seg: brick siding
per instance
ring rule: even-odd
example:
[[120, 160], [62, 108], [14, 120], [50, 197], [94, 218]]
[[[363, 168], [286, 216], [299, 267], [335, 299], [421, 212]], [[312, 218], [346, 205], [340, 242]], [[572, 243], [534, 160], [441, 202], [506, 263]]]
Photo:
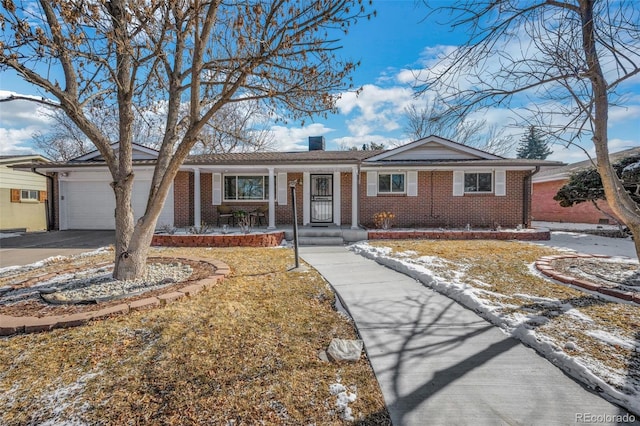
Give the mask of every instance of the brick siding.
[[395, 213], [394, 227], [460, 228], [468, 224], [475, 228], [490, 228], [497, 225], [504, 227], [513, 227], [523, 223], [523, 212], [524, 182], [529, 172], [525, 171], [508, 171], [506, 175], [506, 196], [496, 196], [492, 194], [465, 194], [461, 196], [453, 196], [453, 171], [419, 171], [418, 176], [418, 196], [412, 197], [402, 194], [366, 196], [366, 173], [361, 173], [360, 188], [360, 222], [369, 227], [373, 226], [373, 214], [382, 211], [389, 211]]
[[[532, 211], [532, 216], [533, 220], [541, 221], [562, 222], [585, 223], [597, 224], [602, 223], [609, 223], [608, 217], [593, 206], [591, 202], [586, 202], [566, 208], [561, 206], [553, 197], [557, 194], [558, 190], [566, 183], [566, 180], [558, 180], [554, 181], [533, 183]], [[597, 205], [610, 214], [615, 216], [605, 201], [600, 200]]]
[[174, 226], [179, 227], [184, 227], [193, 225], [193, 201], [191, 195], [193, 191], [193, 174], [185, 171], [179, 171], [174, 180]]

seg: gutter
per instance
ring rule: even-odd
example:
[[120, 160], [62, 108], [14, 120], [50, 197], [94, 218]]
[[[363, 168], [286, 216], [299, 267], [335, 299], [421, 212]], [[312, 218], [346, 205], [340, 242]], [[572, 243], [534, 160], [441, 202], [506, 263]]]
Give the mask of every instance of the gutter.
[[529, 221], [531, 209], [531, 203], [528, 201], [532, 199], [532, 180], [534, 175], [540, 171], [540, 166], [535, 166], [534, 171], [527, 175], [523, 181], [523, 219], [522, 223], [528, 228], [530, 227], [530, 221]]
[[[49, 196], [47, 197], [46, 204], [46, 215], [47, 231], [53, 230], [55, 222], [55, 208], [54, 185], [54, 181], [53, 177], [42, 173], [38, 172], [35, 166], [31, 166], [31, 172], [38, 175], [45, 177], [50, 182], [47, 186]], [[51, 200], [51, 202], [48, 201]]]

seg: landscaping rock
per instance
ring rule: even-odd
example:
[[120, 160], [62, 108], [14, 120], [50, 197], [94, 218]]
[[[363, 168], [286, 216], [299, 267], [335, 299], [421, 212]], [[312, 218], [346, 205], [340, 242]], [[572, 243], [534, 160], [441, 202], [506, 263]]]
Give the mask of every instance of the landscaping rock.
[[330, 362], [326, 351], [324, 350], [320, 350], [317, 355], [321, 362]]
[[363, 344], [362, 340], [358, 340], [338, 339], [334, 338], [331, 342], [327, 350], [327, 353], [330, 359], [336, 362], [340, 362], [344, 361], [351, 362], [355, 362], [359, 360], [363, 349]]

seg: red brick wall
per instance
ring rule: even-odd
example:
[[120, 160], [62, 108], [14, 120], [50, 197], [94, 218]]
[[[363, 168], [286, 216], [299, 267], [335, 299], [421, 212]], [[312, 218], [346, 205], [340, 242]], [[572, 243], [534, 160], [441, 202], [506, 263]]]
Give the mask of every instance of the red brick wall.
[[[588, 223], [597, 224], [608, 220], [607, 216], [600, 212], [589, 202], [581, 203], [572, 207], [564, 208], [556, 201], [553, 198], [561, 187], [566, 183], [566, 180], [559, 180], [555, 181], [533, 183], [532, 212], [533, 220], [543, 221], [560, 222]], [[614, 214], [605, 201], [598, 201], [598, 206], [610, 214]]]
[[179, 227], [185, 227], [193, 224], [193, 201], [191, 196], [193, 189], [193, 175], [191, 172], [179, 171], [174, 180], [174, 226]]
[[352, 223], [352, 173], [346, 172], [341, 174], [341, 225], [351, 225]]
[[475, 228], [489, 228], [495, 225], [506, 227], [513, 227], [523, 222], [523, 200], [524, 180], [529, 171], [507, 171], [506, 196], [495, 196], [491, 194], [468, 194], [453, 197], [453, 171], [419, 171], [418, 176], [418, 196], [412, 197], [405, 195], [379, 195], [371, 198], [366, 195], [366, 173], [361, 173], [360, 190], [360, 223], [366, 226], [373, 226], [373, 214], [382, 211], [389, 211], [395, 214], [394, 227], [442, 227], [460, 228], [469, 224]]

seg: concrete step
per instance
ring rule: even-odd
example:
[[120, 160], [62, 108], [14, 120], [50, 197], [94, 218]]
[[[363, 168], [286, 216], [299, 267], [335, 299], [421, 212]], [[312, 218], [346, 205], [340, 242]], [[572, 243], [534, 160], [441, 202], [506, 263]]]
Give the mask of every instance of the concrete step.
[[336, 246], [340, 246], [344, 245], [344, 239], [340, 236], [319, 236], [305, 237], [299, 236], [298, 241], [299, 246], [310, 246], [319, 245]]
[[298, 235], [301, 237], [342, 237], [342, 230], [338, 228], [306, 228], [298, 230]]

